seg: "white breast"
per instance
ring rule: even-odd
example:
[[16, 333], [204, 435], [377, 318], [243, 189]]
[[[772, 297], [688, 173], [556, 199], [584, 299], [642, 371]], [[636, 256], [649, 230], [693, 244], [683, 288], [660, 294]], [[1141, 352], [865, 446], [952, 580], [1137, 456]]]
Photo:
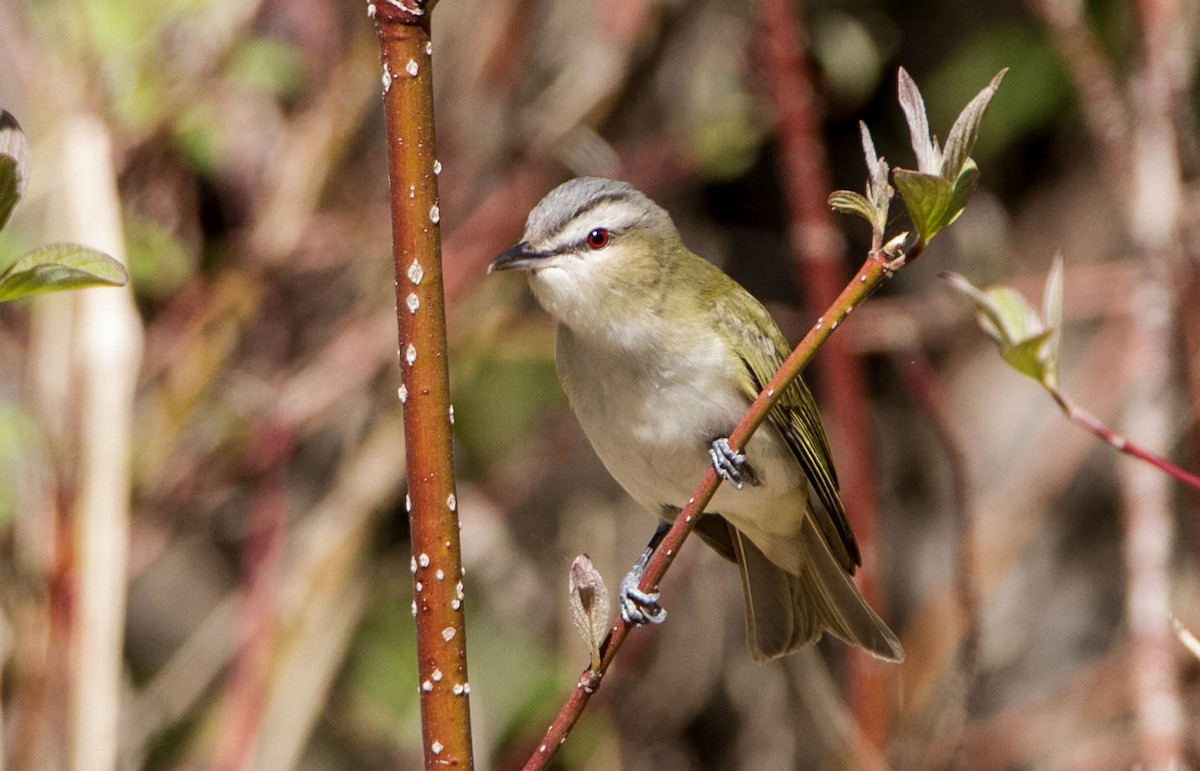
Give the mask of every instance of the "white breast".
[[[749, 402], [741, 393], [732, 364], [740, 366], [717, 336], [691, 336], [672, 345], [655, 345], [652, 349], [680, 350], [681, 355], [671, 357], [589, 344], [560, 325], [557, 350], [559, 372], [577, 416], [592, 445], [613, 477], [641, 504], [657, 514], [664, 505], [683, 506], [709, 467], [708, 449], [713, 439], [727, 435], [747, 409]], [[762, 427], [752, 440], [747, 454], [763, 484], [738, 491], [723, 485], [711, 507], [728, 515], [735, 510], [758, 510], [766, 497], [776, 499], [803, 484], [803, 476], [781, 437], [768, 426]]]

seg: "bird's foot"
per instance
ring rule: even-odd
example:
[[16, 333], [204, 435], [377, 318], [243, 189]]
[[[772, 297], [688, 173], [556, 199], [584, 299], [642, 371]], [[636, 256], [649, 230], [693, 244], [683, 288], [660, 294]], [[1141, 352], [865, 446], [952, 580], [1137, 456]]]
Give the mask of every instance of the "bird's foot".
[[659, 604], [660, 592], [643, 592], [638, 588], [646, 563], [643, 558], [638, 561], [620, 583], [619, 598], [621, 617], [626, 623], [636, 626], [648, 624], [662, 624], [668, 614]]
[[[747, 458], [744, 454], [733, 451], [729, 444], [728, 438], [722, 437], [714, 440], [709, 451], [711, 461], [717, 474], [740, 490], [744, 488], [743, 471], [750, 471], [746, 465]], [[754, 484], [751, 471], [751, 477], [747, 481]]]

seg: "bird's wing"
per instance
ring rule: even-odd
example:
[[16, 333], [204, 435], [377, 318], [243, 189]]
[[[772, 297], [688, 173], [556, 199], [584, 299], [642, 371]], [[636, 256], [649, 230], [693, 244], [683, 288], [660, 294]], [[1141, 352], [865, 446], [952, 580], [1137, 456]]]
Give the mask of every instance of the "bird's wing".
[[[819, 531], [841, 565], [852, 574], [861, 563], [860, 553], [838, 492], [838, 483], [826, 437], [814, 398], [801, 377], [793, 380], [769, 415], [768, 420], [785, 439], [803, 468], [822, 505], [823, 512], [814, 511], [813, 516]], [[749, 399], [754, 399], [791, 352], [786, 340], [765, 308], [739, 285], [736, 291], [721, 292], [716, 315], [723, 333], [739, 353], [746, 375], [741, 383]]]

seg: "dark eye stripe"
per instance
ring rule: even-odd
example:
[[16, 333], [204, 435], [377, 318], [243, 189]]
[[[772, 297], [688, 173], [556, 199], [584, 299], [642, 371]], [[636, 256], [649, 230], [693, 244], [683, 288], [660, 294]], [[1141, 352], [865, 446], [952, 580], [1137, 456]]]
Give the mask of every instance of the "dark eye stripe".
[[617, 191], [612, 193], [601, 195], [591, 199], [585, 202], [567, 217], [563, 219], [563, 226], [573, 222], [582, 216], [607, 203], [630, 200], [632, 197], [629, 192], [623, 191]]

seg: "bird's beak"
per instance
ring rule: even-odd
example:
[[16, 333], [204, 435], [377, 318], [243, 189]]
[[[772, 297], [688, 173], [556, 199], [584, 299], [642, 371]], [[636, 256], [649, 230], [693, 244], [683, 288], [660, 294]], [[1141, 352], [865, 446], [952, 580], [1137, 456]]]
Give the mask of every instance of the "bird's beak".
[[546, 255], [532, 249], [527, 241], [523, 241], [516, 244], [495, 258], [488, 266], [488, 273], [505, 270], [515, 270], [526, 269], [536, 266]]

